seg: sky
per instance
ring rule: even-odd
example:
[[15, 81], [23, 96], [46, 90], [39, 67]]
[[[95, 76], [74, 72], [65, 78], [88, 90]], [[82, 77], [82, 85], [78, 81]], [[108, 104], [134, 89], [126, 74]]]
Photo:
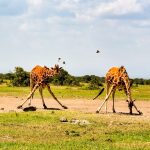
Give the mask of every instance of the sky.
[[[87, 75], [92, 75], [105, 76], [110, 67], [117, 66], [125, 66], [130, 77], [135, 78], [137, 77], [142, 78], [150, 78], [150, 4], [150, 0], [0, 0], [0, 72], [3, 73], [12, 72], [16, 66], [22, 67], [27, 71], [29, 71], [36, 65], [51, 67], [58, 63], [72, 75], [78, 76]], [[60, 62], [58, 62], [58, 57], [62, 58]], [[100, 54], [95, 52], [100, 49]], [[66, 64], [61, 63], [65, 60]]]

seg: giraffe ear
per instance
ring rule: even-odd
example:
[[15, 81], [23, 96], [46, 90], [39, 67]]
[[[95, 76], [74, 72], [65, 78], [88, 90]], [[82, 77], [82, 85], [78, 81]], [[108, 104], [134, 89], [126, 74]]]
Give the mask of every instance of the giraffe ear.
[[121, 66], [119, 69], [119, 72], [123, 71], [124, 67], [125, 66]]

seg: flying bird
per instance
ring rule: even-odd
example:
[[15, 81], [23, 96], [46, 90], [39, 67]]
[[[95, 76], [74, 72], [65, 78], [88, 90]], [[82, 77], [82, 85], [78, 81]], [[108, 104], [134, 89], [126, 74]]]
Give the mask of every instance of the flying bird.
[[62, 59], [59, 57], [58, 60], [58, 62]]
[[96, 53], [100, 53], [99, 49], [98, 51], [97, 49]]
[[64, 60], [63, 63], [64, 64], [66, 64]]

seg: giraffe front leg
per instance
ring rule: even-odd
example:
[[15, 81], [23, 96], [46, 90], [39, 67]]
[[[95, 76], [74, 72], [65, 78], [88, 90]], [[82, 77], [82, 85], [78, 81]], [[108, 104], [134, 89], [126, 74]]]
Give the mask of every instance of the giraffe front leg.
[[108, 99], [109, 97], [107, 95], [101, 106], [97, 108], [96, 113], [99, 113], [101, 109]]
[[33, 93], [30, 98], [29, 100], [29, 104], [27, 105], [31, 106], [31, 102], [33, 99], [34, 93]]
[[62, 104], [61, 103], [56, 97], [52, 91], [51, 90], [49, 85], [47, 85], [47, 88], [49, 92], [52, 96], [64, 109], [68, 109], [68, 107]]
[[[135, 104], [134, 103], [133, 101], [133, 105], [136, 110], [139, 114], [140, 115], [144, 114], [139, 110], [137, 108]], [[135, 101], [135, 100], [134, 99], [134, 101]]]
[[100, 113], [99, 112], [103, 106], [107, 101], [109, 98], [109, 97], [111, 94], [113, 90], [114, 86], [112, 86], [109, 92], [106, 96], [104, 101], [100, 107], [98, 107], [96, 113]]
[[21, 109], [24, 104], [30, 99], [36, 90], [39, 86], [39, 84], [36, 84], [33, 89], [30, 93], [27, 98], [22, 104], [17, 107], [19, 109]]

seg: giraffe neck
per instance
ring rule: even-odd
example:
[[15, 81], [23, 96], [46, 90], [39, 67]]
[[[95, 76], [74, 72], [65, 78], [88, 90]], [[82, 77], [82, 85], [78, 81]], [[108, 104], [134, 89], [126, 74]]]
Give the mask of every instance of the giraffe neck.
[[56, 71], [52, 69], [48, 69], [46, 72], [46, 73], [48, 77], [52, 77], [58, 74], [59, 73], [55, 72]]
[[132, 101], [131, 92], [130, 86], [130, 82], [128, 78], [125, 78], [124, 81], [125, 85], [128, 98], [129, 101]]

